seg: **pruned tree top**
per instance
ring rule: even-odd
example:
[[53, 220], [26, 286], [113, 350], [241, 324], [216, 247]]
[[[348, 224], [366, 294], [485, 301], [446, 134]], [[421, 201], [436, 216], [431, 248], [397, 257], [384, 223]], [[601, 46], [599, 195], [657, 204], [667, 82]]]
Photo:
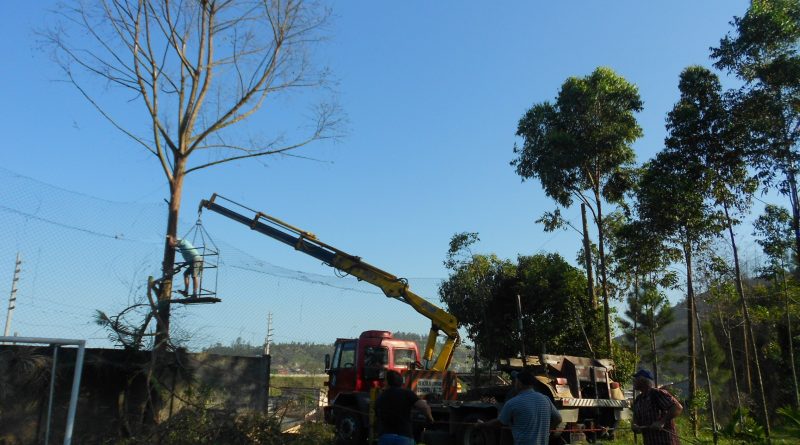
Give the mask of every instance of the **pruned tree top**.
[[[63, 4], [58, 7], [59, 26], [43, 33], [67, 78], [94, 107], [114, 126], [157, 157], [167, 178], [173, 182], [176, 161], [204, 151], [206, 156], [192, 157], [182, 171], [187, 173], [224, 162], [286, 152], [320, 139], [337, 137], [342, 118], [334, 102], [321, 101], [311, 106], [310, 124], [301, 130], [288, 130], [275, 124], [250, 136], [238, 126], [275, 96], [296, 90], [326, 87], [328, 78], [327, 70], [313, 65], [313, 45], [321, 40], [329, 11], [316, 3], [297, 0], [258, 1], [254, 0], [147, 1], [125, 0], [97, 0]], [[103, 96], [113, 89], [144, 108], [112, 107]], [[146, 117], [146, 122], [131, 116]], [[110, 100], [120, 102], [118, 95]]]
[[172, 296], [172, 278], [181, 267], [175, 268], [175, 246], [168, 241], [176, 239], [185, 176], [195, 171], [229, 162], [291, 152], [312, 142], [338, 136], [342, 117], [335, 103], [324, 98], [312, 104], [309, 122], [304, 128], [287, 116], [304, 113], [285, 106], [271, 114], [270, 119], [248, 127], [242, 124], [282, 94], [319, 90], [327, 85], [327, 70], [313, 63], [313, 52], [323, 38], [328, 9], [311, 0], [77, 0], [57, 6], [58, 25], [43, 33], [67, 79], [110, 123], [155, 157], [170, 186], [163, 259], [158, 298], [156, 349], [164, 351], [169, 342], [170, 300]]

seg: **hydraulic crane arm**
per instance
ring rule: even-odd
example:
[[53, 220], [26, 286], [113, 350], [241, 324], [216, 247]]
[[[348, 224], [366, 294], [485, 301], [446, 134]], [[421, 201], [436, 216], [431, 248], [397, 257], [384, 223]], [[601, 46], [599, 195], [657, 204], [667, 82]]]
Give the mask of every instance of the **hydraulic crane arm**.
[[[455, 317], [419, 296], [410, 290], [406, 279], [400, 278], [362, 261], [360, 257], [351, 255], [318, 240], [315, 235], [292, 226], [276, 218], [239, 205], [214, 193], [210, 199], [201, 201], [199, 210], [208, 209], [248, 226], [252, 229], [279, 241], [315, 258], [332, 267], [378, 287], [382, 290], [387, 297], [394, 298], [404, 302], [431, 321], [431, 326], [423, 355], [426, 369], [444, 371], [449, 367], [455, 348], [459, 341], [458, 323]], [[252, 217], [245, 216], [216, 203], [217, 198], [223, 199], [254, 213]], [[440, 331], [446, 335], [447, 339], [436, 359], [432, 362], [437, 337]]]

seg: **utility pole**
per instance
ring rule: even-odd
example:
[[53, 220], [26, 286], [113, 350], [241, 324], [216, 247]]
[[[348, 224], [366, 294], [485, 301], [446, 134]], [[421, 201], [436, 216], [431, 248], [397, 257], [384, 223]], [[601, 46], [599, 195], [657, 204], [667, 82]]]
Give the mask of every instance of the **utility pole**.
[[270, 385], [271, 363], [270, 348], [272, 341], [273, 334], [272, 321], [273, 314], [269, 311], [267, 319], [267, 331], [264, 342], [263, 353], [261, 358], [262, 364], [262, 374], [264, 379], [263, 384], [264, 403], [263, 406], [264, 410], [268, 415], [270, 412]]
[[523, 320], [521, 304], [521, 298], [519, 294], [517, 294], [518, 326], [519, 335], [523, 368], [527, 368], [527, 359], [525, 347], [525, 339], [523, 329]]
[[272, 340], [273, 335], [272, 320], [273, 315], [270, 311], [268, 314], [267, 327], [267, 332], [264, 343], [264, 355], [270, 355], [270, 348]]
[[19, 281], [21, 269], [21, 263], [22, 263], [19, 251], [16, 256], [15, 267], [12, 282], [11, 292], [10, 295], [4, 332], [4, 336], [8, 337], [11, 329], [11, 323], [16, 302], [17, 282]]

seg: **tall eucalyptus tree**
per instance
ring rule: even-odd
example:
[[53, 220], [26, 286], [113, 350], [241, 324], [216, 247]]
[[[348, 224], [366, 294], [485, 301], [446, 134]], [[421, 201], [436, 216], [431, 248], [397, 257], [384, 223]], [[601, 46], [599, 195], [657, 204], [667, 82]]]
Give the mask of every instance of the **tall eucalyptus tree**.
[[739, 93], [739, 111], [742, 116], [741, 121], [747, 124], [748, 154], [753, 164], [757, 167], [762, 185], [767, 188], [775, 188], [790, 199], [796, 255], [800, 255], [800, 206], [797, 181], [800, 134], [800, 109], [797, 105], [800, 100], [800, 3], [796, 0], [753, 0], [749, 9], [743, 17], [735, 17], [731, 23], [735, 30], [724, 37], [716, 48], [711, 48], [711, 57], [716, 60], [715, 67], [734, 74], [744, 81], [745, 85]]
[[736, 287], [745, 322], [746, 348], [752, 352], [761, 399], [762, 410], [766, 425], [768, 425], [768, 415], [757, 345], [753, 336], [752, 322], [745, 297], [742, 281], [738, 250], [734, 228], [739, 223], [737, 216], [747, 214], [751, 205], [753, 195], [757, 188], [757, 180], [750, 176], [745, 157], [746, 131], [740, 131], [739, 121], [733, 119], [728, 107], [723, 98], [718, 77], [707, 69], [699, 66], [690, 66], [681, 73], [679, 85], [681, 97], [667, 117], [668, 138], [665, 142], [670, 149], [680, 152], [687, 162], [696, 162], [699, 176], [698, 189], [718, 212], [719, 221], [728, 234], [733, 254]]
[[631, 146], [643, 133], [635, 118], [635, 113], [642, 110], [642, 103], [637, 87], [608, 68], [600, 67], [586, 77], [571, 77], [564, 82], [554, 102], [542, 102], [531, 107], [519, 121], [517, 135], [523, 138], [522, 147], [514, 147], [515, 158], [511, 163], [522, 180], [538, 178], [547, 195], [563, 207], [570, 207], [576, 199], [591, 211], [598, 235], [601, 287], [604, 308], [606, 349], [609, 354], [612, 349], [608, 280], [606, 268], [603, 202], [620, 203], [631, 184], [631, 175], [636, 156]]
[[787, 261], [786, 257], [792, 243], [791, 217], [786, 209], [775, 205], [766, 205], [763, 214], [758, 217], [754, 223], [754, 235], [758, 236], [757, 242], [762, 248], [767, 257], [769, 262], [766, 268], [768, 273], [776, 278], [780, 278], [784, 295], [787, 345], [786, 350], [787, 357], [785, 361], [789, 363], [791, 371], [794, 389], [794, 402], [796, 408], [800, 408], [800, 392], [795, 364], [791, 314], [790, 307], [791, 299], [789, 295], [786, 276]]

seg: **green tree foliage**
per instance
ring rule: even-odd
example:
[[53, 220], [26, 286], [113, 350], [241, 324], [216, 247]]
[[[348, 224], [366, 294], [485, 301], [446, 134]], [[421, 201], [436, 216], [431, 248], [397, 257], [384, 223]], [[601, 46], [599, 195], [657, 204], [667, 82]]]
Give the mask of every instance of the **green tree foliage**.
[[626, 319], [619, 319], [620, 325], [625, 333], [625, 337], [630, 341], [636, 340], [641, 345], [640, 354], [644, 362], [649, 363], [655, 375], [656, 383], [659, 384], [660, 371], [665, 362], [676, 361], [679, 356], [675, 354], [674, 350], [685, 341], [685, 337], [677, 337], [658, 341], [659, 335], [666, 326], [675, 320], [675, 315], [672, 307], [664, 294], [651, 284], [643, 287], [641, 295], [631, 295], [628, 299], [628, 306], [625, 311]]
[[655, 293], [659, 288], [670, 289], [676, 287], [677, 277], [674, 271], [668, 270], [667, 266], [675, 259], [677, 252], [665, 244], [656, 232], [650, 231], [651, 227], [640, 220], [631, 220], [627, 215], [619, 213], [613, 218], [608, 218], [609, 226], [609, 240], [613, 259], [612, 275], [617, 283], [627, 292], [627, 308], [624, 312], [625, 318], [618, 318], [618, 323], [627, 341], [627, 345], [635, 356], [634, 368], [638, 365], [642, 350], [647, 350], [647, 345], [653, 345], [646, 335], [647, 329], [642, 325], [643, 309], [640, 299], [644, 289], [650, 289]]
[[724, 218], [716, 208], [711, 196], [716, 177], [707, 162], [715, 151], [722, 150], [725, 146], [727, 114], [719, 95], [718, 80], [702, 67], [690, 67], [682, 72], [679, 84], [681, 97], [667, 116], [667, 127], [668, 135], [665, 140], [665, 148], [647, 165], [639, 186], [637, 209], [641, 218], [657, 233], [683, 251], [686, 274], [687, 307], [688, 363], [690, 398], [696, 393], [696, 349], [695, 295], [693, 281], [693, 257], [714, 236], [720, 232]]
[[743, 133], [747, 138], [750, 158], [758, 169], [760, 178], [766, 187], [776, 187], [780, 192], [788, 196], [791, 204], [796, 252], [800, 252], [800, 210], [796, 180], [798, 155], [798, 143], [800, 139], [800, 110], [797, 105], [800, 101], [800, 17], [800, 3], [795, 0], [755, 0], [743, 17], [735, 17], [731, 24], [735, 30], [721, 39], [719, 46], [710, 51], [716, 67], [735, 74], [747, 84], [739, 93], [739, 120], [746, 129]]
[[[547, 350], [548, 353], [584, 355], [592, 354], [591, 344], [596, 344], [596, 339], [587, 338], [587, 332], [598, 332], [597, 325], [598, 319], [593, 315], [593, 311], [584, 305], [582, 296], [586, 287], [586, 279], [581, 271], [567, 263], [560, 255], [552, 253], [518, 257], [517, 268], [517, 290], [521, 298], [527, 351]], [[506, 295], [506, 301], [513, 300], [513, 296]]]
[[794, 408], [786, 406], [784, 407], [778, 408], [777, 413], [781, 416], [785, 423], [787, 431], [795, 437], [800, 437], [800, 408]]
[[789, 286], [789, 282], [795, 280], [788, 280], [786, 275], [787, 255], [792, 243], [791, 219], [788, 212], [784, 208], [773, 205], [766, 205], [763, 214], [758, 217], [754, 223], [754, 235], [758, 237], [757, 241], [768, 258], [768, 264], [760, 269], [766, 278], [772, 278], [772, 287], [775, 295], [782, 295], [784, 302], [784, 312], [785, 316], [783, 330], [785, 334], [783, 341], [778, 342], [781, 346], [783, 360], [790, 370], [793, 383], [795, 409], [800, 409], [800, 386], [798, 382], [794, 350], [794, 341], [792, 329], [792, 296], [790, 296], [790, 286], [792, 291], [796, 291], [796, 285]]
[[[746, 213], [749, 209], [753, 194], [757, 187], [757, 181], [751, 177], [745, 163], [744, 150], [737, 143], [746, 132], [737, 131], [728, 108], [722, 98], [718, 77], [704, 67], [692, 66], [682, 72], [679, 86], [681, 93], [680, 99], [668, 116], [667, 126], [670, 133], [666, 141], [667, 146], [679, 152], [686, 160], [693, 159], [696, 165], [693, 169], [698, 173], [696, 188], [714, 207], [707, 220], [713, 227], [718, 221], [728, 232], [732, 249], [735, 275], [734, 279], [745, 322], [746, 337], [752, 342], [752, 325], [743, 289], [741, 271], [734, 227], [738, 222], [736, 215]], [[766, 401], [763, 396], [763, 385], [760, 366], [760, 358], [756, 352], [754, 358], [757, 382], [761, 393], [762, 412], [767, 419]], [[689, 289], [689, 301], [693, 304], [693, 289]], [[753, 343], [751, 351], [758, 351]]]
[[495, 305], [495, 297], [505, 291], [500, 288], [516, 276], [515, 266], [509, 261], [500, 259], [495, 255], [470, 254], [464, 253], [477, 238], [466, 244], [459, 244], [457, 240], [458, 234], [453, 237], [456, 243], [451, 242], [451, 248], [448, 254], [451, 272], [447, 280], [440, 285], [439, 294], [448, 311], [458, 319], [461, 326], [466, 329], [468, 338], [473, 341], [481, 355], [489, 359], [503, 356], [494, 354], [500, 352], [495, 346], [499, 343], [506, 344], [512, 341], [515, 310], [506, 314], [501, 314], [499, 309]]
[[[714, 354], [715, 344], [723, 348], [724, 362], [716, 367], [721, 374], [726, 369], [730, 375], [720, 374], [721, 380], [717, 381], [712, 371], [712, 377], [714, 384], [715, 394], [722, 394], [719, 405], [723, 414], [731, 414], [743, 408], [740, 380], [750, 364], [745, 358], [744, 348], [745, 344], [745, 330], [735, 328], [742, 325], [742, 315], [738, 292], [734, 283], [732, 268], [726, 260], [709, 250], [705, 252], [698, 263], [697, 270], [699, 278], [698, 282], [705, 290], [698, 299], [705, 304], [704, 316], [713, 326], [713, 331], [703, 333], [710, 355]], [[719, 381], [727, 380], [727, 387]]]
[[[640, 215], [653, 232], [682, 250], [686, 267], [687, 308], [688, 370], [690, 386], [690, 396], [694, 394], [696, 389], [696, 368], [694, 308], [692, 277], [692, 256], [704, 241], [716, 231], [709, 226], [707, 217], [709, 210], [698, 185], [701, 176], [697, 170], [698, 164], [692, 159], [685, 159], [682, 153], [676, 150], [666, 150], [661, 152], [647, 165], [640, 184], [637, 207]], [[682, 199], [673, 199], [679, 195]]]
[[745, 152], [746, 139], [740, 134], [741, 128], [735, 125], [730, 110], [730, 105], [724, 100], [720, 83], [716, 74], [701, 66], [690, 66], [681, 73], [679, 87], [682, 96], [669, 115], [667, 124], [669, 135], [665, 143], [669, 147], [680, 150], [695, 159], [706, 168], [701, 172], [705, 177], [701, 183], [709, 187], [704, 191], [713, 203], [723, 208], [726, 213], [732, 212], [745, 213], [749, 210], [753, 195], [757, 188], [757, 181], [751, 177], [747, 167]]
[[677, 275], [674, 271], [668, 270], [668, 266], [675, 261], [679, 260], [679, 251], [669, 246], [660, 238], [660, 234], [642, 220], [628, 218], [625, 214], [618, 213], [612, 218], [608, 218], [609, 226], [609, 239], [613, 259], [612, 276], [629, 292], [627, 297], [628, 307], [626, 315], [636, 326], [637, 320], [631, 317], [636, 314], [636, 308], [640, 306], [637, 298], [645, 288], [658, 289], [674, 289], [677, 284]]
[[754, 231], [753, 235], [757, 237], [756, 241], [762, 248], [768, 259], [768, 264], [762, 270], [765, 276], [770, 277], [781, 276], [785, 268], [788, 264], [787, 255], [792, 246], [791, 216], [785, 208], [771, 204], [767, 204], [764, 209], [764, 213], [756, 218], [753, 224]]
[[585, 335], [597, 321], [581, 302], [586, 286], [585, 275], [556, 254], [542, 254], [518, 257], [516, 264], [492, 255], [473, 254], [469, 260], [461, 260], [444, 283], [440, 287], [439, 293], [449, 312], [458, 318], [476, 345], [482, 358], [491, 361], [504, 357], [518, 356], [521, 350], [520, 335], [518, 330], [517, 295], [520, 296], [526, 353], [533, 354], [541, 352], [586, 355], [592, 354], [589, 345], [592, 340]]
[[[719, 340], [715, 331], [715, 318], [713, 313], [709, 313], [704, 319], [702, 323], [703, 336], [708, 364], [708, 376], [703, 370], [703, 377], [711, 382], [715, 403], [719, 404], [719, 396], [727, 393], [732, 376], [732, 368], [727, 365], [727, 358], [724, 345]], [[703, 408], [708, 409], [705, 405]]]
[[642, 109], [642, 102], [636, 87], [608, 68], [600, 67], [586, 77], [571, 77], [564, 82], [554, 103], [544, 102], [534, 105], [519, 121], [517, 135], [523, 138], [522, 148], [514, 147], [514, 153], [518, 156], [511, 163], [523, 180], [538, 178], [547, 195], [563, 207], [570, 207], [576, 198], [591, 210], [598, 233], [598, 243], [600, 258], [600, 273], [605, 315], [606, 350], [611, 351], [611, 334], [608, 283], [605, 262], [603, 214], [602, 202], [620, 203], [631, 184], [631, 175], [635, 157], [631, 144], [643, 134], [634, 114]]

